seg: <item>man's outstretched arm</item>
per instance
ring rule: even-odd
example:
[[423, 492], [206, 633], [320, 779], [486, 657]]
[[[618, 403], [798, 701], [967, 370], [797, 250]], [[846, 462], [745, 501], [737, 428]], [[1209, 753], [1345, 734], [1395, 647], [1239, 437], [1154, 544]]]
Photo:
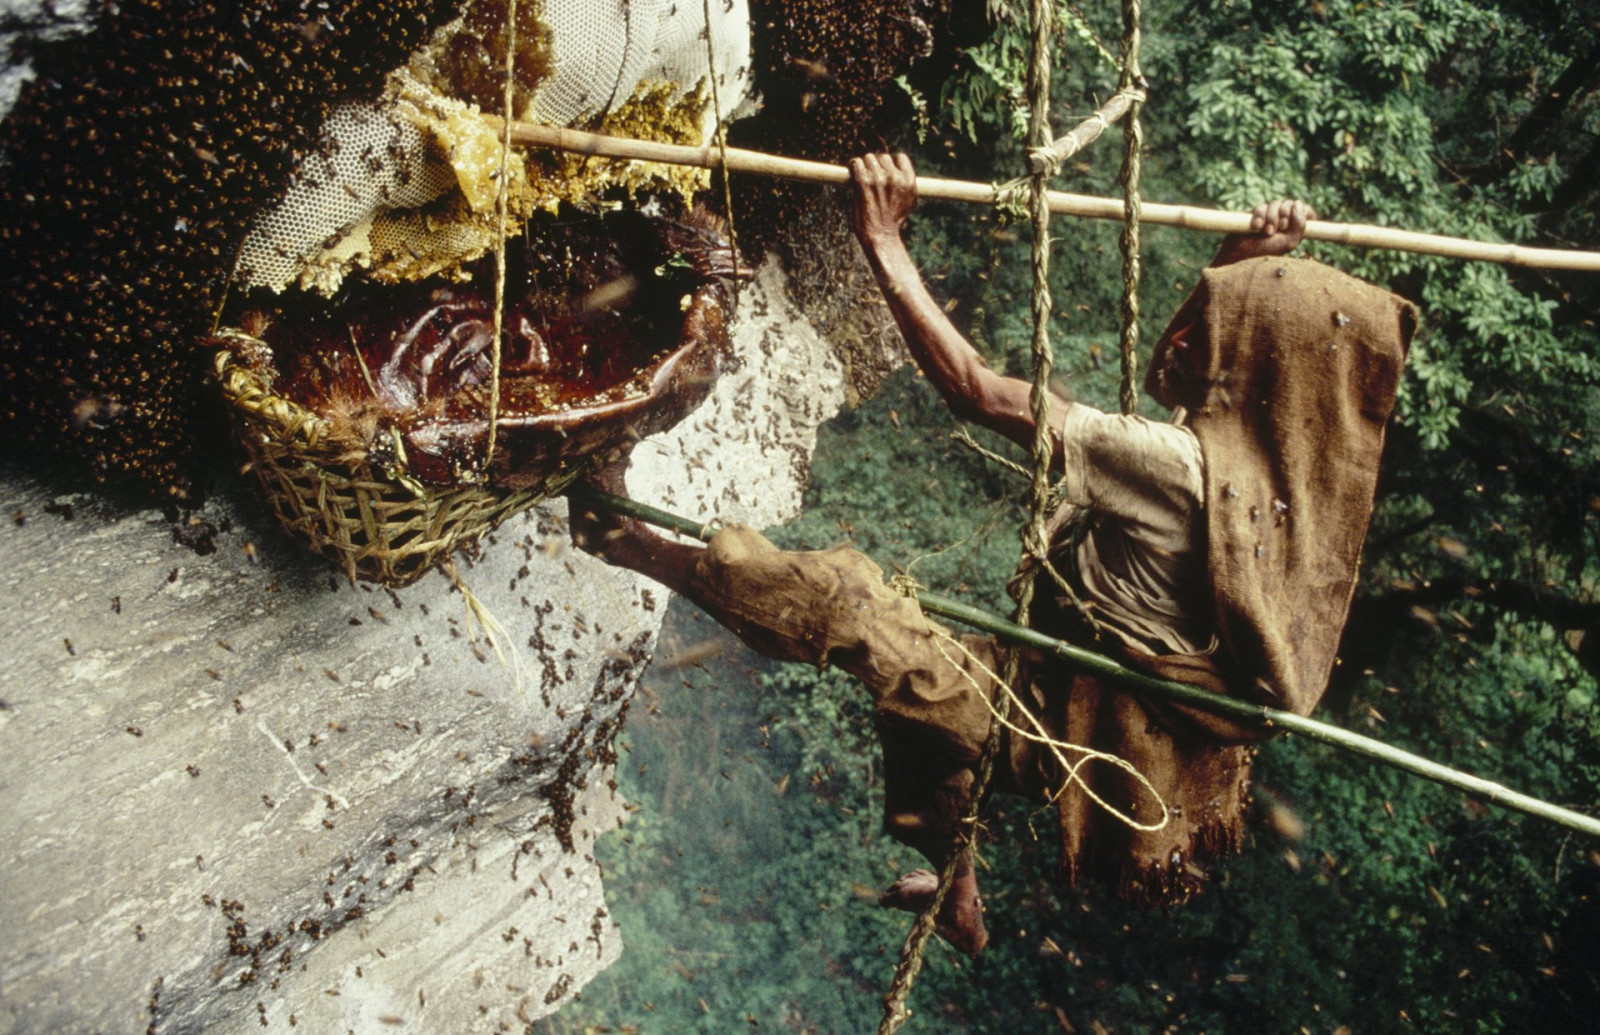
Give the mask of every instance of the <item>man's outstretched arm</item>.
[[[916, 175], [908, 157], [883, 155], [866, 155], [850, 162], [854, 185], [853, 227], [893, 316], [916, 362], [958, 418], [977, 423], [1009, 438], [1024, 449], [1032, 449], [1035, 423], [1032, 416], [1029, 383], [995, 373], [971, 344], [958, 332], [928, 291], [903, 241], [902, 227], [916, 203]], [[1052, 395], [1050, 426], [1058, 427], [1069, 402]], [[1060, 465], [1059, 446], [1055, 466]]]

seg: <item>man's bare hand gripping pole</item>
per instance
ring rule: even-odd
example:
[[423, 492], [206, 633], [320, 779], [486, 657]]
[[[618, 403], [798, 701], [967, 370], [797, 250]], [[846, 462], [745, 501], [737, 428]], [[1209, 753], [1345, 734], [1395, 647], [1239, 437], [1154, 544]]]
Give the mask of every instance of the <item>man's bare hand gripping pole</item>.
[[[854, 190], [853, 226], [893, 316], [916, 362], [958, 418], [979, 424], [1010, 439], [1025, 449], [1031, 449], [1035, 430], [1029, 400], [1030, 386], [1025, 382], [997, 374], [955, 328], [928, 291], [903, 241], [902, 227], [916, 204], [916, 175], [909, 157], [901, 155], [871, 154], [850, 161]], [[1069, 402], [1052, 396], [1050, 424], [1057, 427]]]

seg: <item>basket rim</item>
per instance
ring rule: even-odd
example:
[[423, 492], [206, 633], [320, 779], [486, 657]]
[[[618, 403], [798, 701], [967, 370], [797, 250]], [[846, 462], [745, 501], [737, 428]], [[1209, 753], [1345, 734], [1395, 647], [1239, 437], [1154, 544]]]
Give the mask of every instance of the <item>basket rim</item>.
[[269, 366], [262, 369], [252, 367], [230, 343], [242, 343], [249, 347], [270, 349], [263, 340], [242, 331], [225, 327], [211, 337], [219, 344], [214, 362], [214, 370], [227, 404], [244, 417], [265, 421], [283, 436], [299, 440], [304, 447], [323, 452], [331, 437], [331, 425], [325, 418], [294, 400], [275, 391], [276, 369]]

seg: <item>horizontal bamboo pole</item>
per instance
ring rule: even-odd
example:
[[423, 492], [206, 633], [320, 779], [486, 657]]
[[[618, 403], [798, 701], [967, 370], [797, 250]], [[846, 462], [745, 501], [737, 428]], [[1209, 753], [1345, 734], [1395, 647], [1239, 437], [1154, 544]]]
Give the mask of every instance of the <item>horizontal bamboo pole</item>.
[[[1600, 271], [1600, 252], [1528, 247], [1399, 230], [1373, 225], [1314, 220], [1307, 225], [1306, 238], [1360, 247], [1388, 249], [1531, 268]], [[715, 168], [723, 166], [720, 149], [630, 139], [515, 121], [510, 134], [514, 143], [609, 158]], [[746, 149], [727, 148], [726, 165], [730, 172], [836, 184], [848, 183], [851, 175], [845, 166], [771, 155]], [[1141, 212], [1141, 222], [1218, 233], [1250, 233], [1250, 214], [1146, 201]], [[992, 184], [921, 176], [916, 183], [921, 197], [994, 206], [1002, 199]], [[1053, 214], [1122, 221], [1123, 200], [1050, 190], [1047, 197]], [[485, 115], [486, 121], [498, 126], [499, 120]]]
[[[926, 612], [951, 619], [1012, 642], [1054, 654], [1068, 664], [1130, 688], [1147, 692], [1263, 728], [1280, 728], [1452, 788], [1493, 803], [1591, 836], [1600, 837], [1600, 819], [1556, 805], [1379, 741], [1312, 718], [1219, 695], [1191, 685], [1160, 679], [1127, 667], [1112, 660], [942, 596], [920, 591], [915, 596]], [[583, 485], [569, 491], [569, 498], [586, 505], [607, 509], [707, 542], [716, 531], [712, 525], [693, 522], [650, 506]]]

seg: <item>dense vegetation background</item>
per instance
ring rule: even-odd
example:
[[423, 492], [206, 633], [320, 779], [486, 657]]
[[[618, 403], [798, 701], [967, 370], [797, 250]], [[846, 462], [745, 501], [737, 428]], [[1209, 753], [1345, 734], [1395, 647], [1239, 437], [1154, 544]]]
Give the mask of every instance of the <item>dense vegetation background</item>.
[[[1192, 905], [1165, 915], [1134, 912], [1096, 893], [1055, 887], [1050, 814], [1015, 803], [993, 809], [983, 854], [993, 946], [976, 964], [936, 947], [914, 998], [916, 1031], [1586, 1031], [1600, 1025], [1600, 846], [1312, 744], [1282, 739], [1261, 753], [1253, 842]], [[1599, 278], [1311, 245], [1307, 252], [1415, 298], [1427, 314], [1410, 366], [1341, 668], [1320, 716], [1579, 809], [1600, 804], [1600, 649]], [[1491, 239], [1600, 249], [1600, 10], [1579, 1], [1148, 0], [1143, 66], [1151, 82], [1144, 180], [1148, 198], [1240, 208], [1279, 195], [1308, 198], [1327, 217]], [[880, 782], [864, 692], [838, 674], [768, 665], [730, 645], [709, 622], [674, 604], [673, 636], [631, 715], [622, 787], [639, 811], [603, 849], [615, 914], [630, 946], [622, 962], [541, 1031], [869, 1031], [909, 918], [874, 908], [875, 893], [916, 860], [878, 833]], [[949, 438], [953, 424], [922, 380], [905, 371], [825, 431], [803, 519], [776, 534], [788, 545], [826, 546], [845, 538], [936, 588], [999, 609], [1016, 554], [1017, 483]], [[945, 174], [999, 180], [1017, 167], [1026, 15], [992, 4], [994, 35], [934, 82], [908, 85], [926, 112], [918, 162]], [[923, 206], [914, 245], [937, 294], [998, 366], [1025, 371], [1028, 233], [988, 213]], [[1113, 405], [1119, 280], [1114, 227], [1059, 221], [1054, 234], [1055, 342], [1066, 392]], [[1069, 15], [1057, 43], [1056, 126], [1064, 130], [1113, 91], [1116, 71], [1091, 42], [1119, 37], [1118, 5], [1098, 0]], [[1215, 241], [1154, 227], [1146, 231], [1144, 298], [1147, 343], [1196, 277]], [[1111, 134], [1065, 175], [1069, 190], [1115, 192], [1119, 149]]]

